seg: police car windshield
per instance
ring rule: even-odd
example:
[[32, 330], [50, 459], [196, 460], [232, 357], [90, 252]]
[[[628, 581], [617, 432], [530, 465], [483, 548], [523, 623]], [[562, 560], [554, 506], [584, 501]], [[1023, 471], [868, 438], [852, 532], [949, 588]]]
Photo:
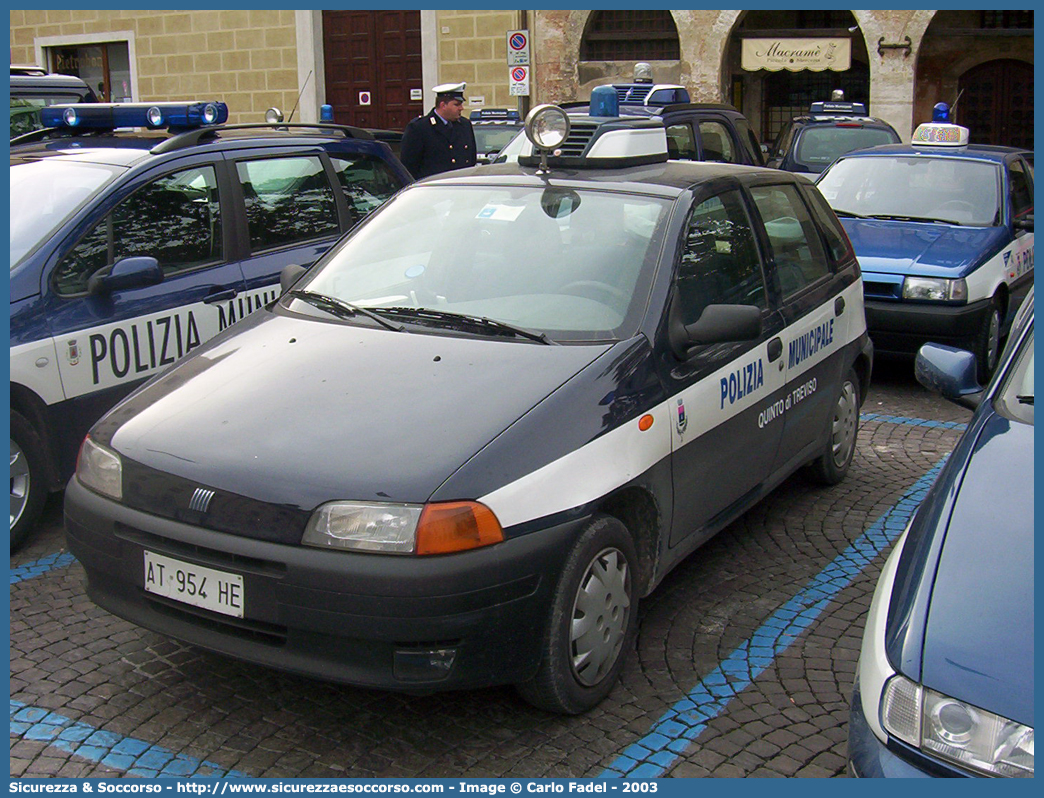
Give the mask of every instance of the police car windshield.
[[[306, 289], [378, 311], [382, 308], [423, 308], [490, 319], [562, 340], [608, 340], [633, 335], [644, 308], [671, 203], [663, 198], [592, 190], [474, 186], [416, 186], [395, 198], [334, 251], [309, 280]], [[403, 314], [397, 319], [409, 323]]]
[[476, 140], [476, 151], [481, 154], [500, 151], [513, 139], [520, 129], [517, 125], [490, 125], [476, 124], [473, 128]]
[[1000, 176], [997, 164], [967, 159], [927, 155], [847, 157], [829, 168], [818, 182], [818, 187], [838, 215], [850, 215], [947, 222], [960, 225], [993, 226], [1000, 223], [999, 186]]
[[53, 158], [43, 160], [12, 164], [10, 171], [10, 263], [12, 269], [29, 253], [50, 237], [59, 226], [103, 186], [124, 170], [114, 166]]
[[885, 144], [897, 143], [898, 139], [888, 129], [868, 127], [849, 127], [833, 125], [812, 125], [807, 127], [799, 140], [795, 156], [797, 162], [812, 167], [818, 167], [817, 171], [828, 165], [841, 155], [854, 150]]

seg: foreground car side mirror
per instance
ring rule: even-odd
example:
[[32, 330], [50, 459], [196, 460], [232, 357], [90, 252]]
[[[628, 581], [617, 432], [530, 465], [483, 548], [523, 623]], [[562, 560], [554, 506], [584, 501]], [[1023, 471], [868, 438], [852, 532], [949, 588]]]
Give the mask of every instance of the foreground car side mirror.
[[983, 388], [978, 382], [975, 355], [970, 352], [941, 344], [927, 343], [919, 349], [915, 362], [915, 378], [925, 387], [960, 405], [974, 410], [982, 402]]
[[682, 324], [676, 302], [672, 307], [669, 325], [669, 339], [673, 351], [681, 359], [688, 357], [689, 350], [696, 346], [758, 339], [761, 333], [761, 309], [750, 305], [716, 304], [708, 305], [695, 323], [688, 325]]
[[89, 295], [102, 295], [124, 290], [146, 287], [159, 284], [164, 278], [163, 271], [156, 258], [147, 256], [129, 257], [117, 261], [107, 273], [97, 272], [89, 278], [87, 288]]
[[281, 270], [280, 279], [280, 283], [281, 295], [286, 293], [307, 270], [306, 266], [295, 264], [289, 264]]

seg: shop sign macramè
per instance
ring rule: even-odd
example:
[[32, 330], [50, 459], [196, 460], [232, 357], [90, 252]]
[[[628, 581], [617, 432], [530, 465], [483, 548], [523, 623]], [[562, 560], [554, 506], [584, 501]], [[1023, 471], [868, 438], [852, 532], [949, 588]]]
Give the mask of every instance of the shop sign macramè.
[[749, 71], [765, 70], [774, 71], [786, 70], [793, 71], [822, 71], [826, 70], [846, 71], [850, 68], [851, 56], [851, 40], [847, 38], [826, 38], [822, 39], [804, 38], [781, 39], [767, 38], [742, 39], [742, 69]]

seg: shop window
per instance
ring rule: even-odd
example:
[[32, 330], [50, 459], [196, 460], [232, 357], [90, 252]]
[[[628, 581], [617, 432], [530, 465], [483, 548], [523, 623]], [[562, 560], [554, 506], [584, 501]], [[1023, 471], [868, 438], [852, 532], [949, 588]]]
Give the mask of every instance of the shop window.
[[128, 42], [122, 41], [80, 45], [62, 45], [48, 49], [48, 58], [52, 72], [80, 77], [94, 90], [101, 102], [132, 102], [131, 77]]
[[680, 48], [677, 29], [669, 10], [645, 10], [639, 11], [611, 10], [593, 12], [584, 35], [581, 47], [581, 60], [590, 61], [667, 60], [676, 60], [680, 58]]

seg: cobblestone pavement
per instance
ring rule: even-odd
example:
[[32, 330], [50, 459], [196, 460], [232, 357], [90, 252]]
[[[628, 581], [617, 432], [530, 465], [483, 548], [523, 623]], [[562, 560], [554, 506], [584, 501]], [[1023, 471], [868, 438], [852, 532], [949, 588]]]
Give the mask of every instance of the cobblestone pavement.
[[[864, 618], [884, 555], [840, 566], [853, 542], [885, 527], [900, 531], [926, 478], [954, 446], [970, 413], [927, 393], [911, 379], [909, 365], [882, 363], [866, 406], [854, 465], [846, 481], [833, 488], [815, 487], [798, 474], [678, 567], [640, 607], [641, 623], [637, 646], [619, 686], [600, 707], [583, 717], [559, 718], [530, 708], [509, 687], [417, 697], [326, 684], [236, 662], [140, 629], [95, 607], [84, 594], [82, 569], [63, 552], [60, 496], [49, 503], [46, 527], [27, 548], [11, 558], [11, 776], [215, 775], [265, 777], [589, 777], [607, 775], [843, 777], [848, 705]], [[810, 595], [793, 625], [780, 624], [794, 598]]]

